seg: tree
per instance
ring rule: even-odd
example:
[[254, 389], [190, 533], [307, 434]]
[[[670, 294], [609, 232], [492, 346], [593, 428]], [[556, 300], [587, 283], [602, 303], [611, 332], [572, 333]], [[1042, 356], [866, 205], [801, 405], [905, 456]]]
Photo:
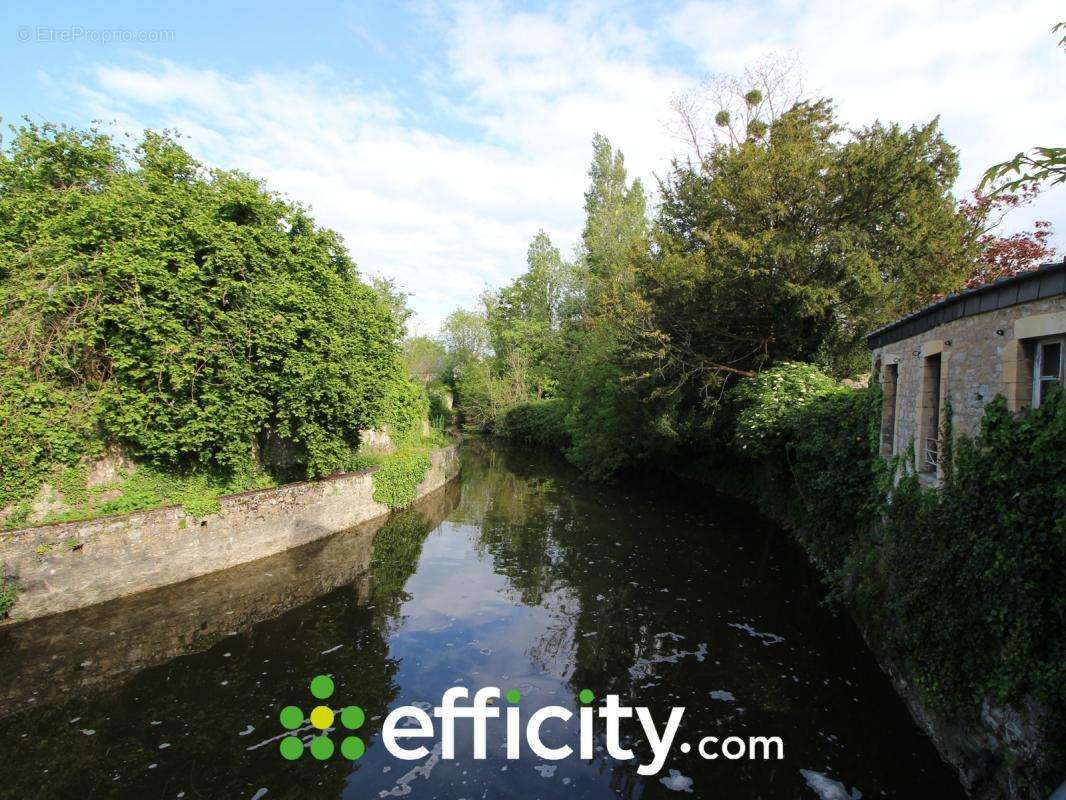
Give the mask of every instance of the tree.
[[1049, 221], [1036, 221], [1034, 231], [1023, 231], [1007, 236], [999, 236], [995, 231], [1008, 213], [1018, 207], [1032, 202], [1039, 193], [1034, 186], [1025, 186], [1018, 192], [983, 195], [975, 190], [972, 199], [960, 203], [960, 208], [971, 228], [970, 236], [976, 241], [979, 253], [972, 270], [961, 288], [972, 288], [1030, 270], [1051, 259], [1056, 252], [1050, 244], [1054, 229]]
[[697, 88], [674, 97], [671, 103], [674, 119], [670, 129], [674, 136], [689, 147], [698, 164], [717, 147], [740, 144], [750, 138], [762, 138], [780, 115], [792, 108], [802, 98], [802, 79], [797, 58], [769, 53], [745, 68], [740, 75], [710, 75]]
[[407, 333], [407, 324], [414, 312], [408, 305], [408, 300], [411, 295], [400, 287], [394, 279], [383, 276], [372, 276], [368, 282], [381, 301], [389, 310], [396, 325], [399, 338], [405, 337]]
[[822, 362], [839, 375], [856, 371], [866, 361], [861, 337], [876, 326], [912, 309], [915, 299], [955, 289], [965, 277], [971, 257], [965, 241], [965, 220], [956, 210], [951, 188], [957, 174], [957, 156], [939, 133], [936, 122], [908, 129], [880, 124], [849, 133], [836, 123], [830, 102], [799, 103], [775, 121], [765, 137], [717, 145], [698, 167], [677, 161], [665, 184], [655, 254], [638, 275], [643, 300], [630, 359], [632, 375], [654, 399], [680, 395], [696, 407], [715, 397], [733, 377], [781, 360]]
[[522, 363], [528, 366], [531, 390], [539, 397], [551, 392], [555, 385], [553, 374], [553, 360], [563, 300], [568, 291], [571, 269], [544, 231], [540, 229], [529, 246], [527, 253], [527, 270], [510, 284], [486, 298], [486, 315], [493, 348], [500, 371], [507, 370], [513, 353], [520, 352]]
[[627, 286], [631, 284], [631, 248], [644, 245], [648, 224], [646, 213], [646, 195], [639, 179], [628, 182], [623, 153], [613, 149], [609, 140], [600, 133], [593, 137], [593, 157], [588, 171], [589, 187], [585, 194], [586, 220], [582, 235], [583, 254], [591, 279], [593, 295], [611, 293], [612, 286]]
[[598, 134], [593, 139], [593, 157], [588, 171], [589, 185], [585, 195], [586, 220], [582, 237], [581, 259], [584, 290], [562, 332], [559, 361], [567, 367], [559, 371], [560, 390], [568, 405], [566, 424], [572, 442], [566, 456], [590, 476], [605, 478], [633, 461], [643, 449], [645, 421], [641, 400], [623, 382], [624, 375], [620, 355], [622, 338], [628, 334], [633, 309], [636, 268], [649, 249], [645, 191], [639, 179], [629, 181], [622, 152], [615, 150], [606, 137]]
[[485, 316], [480, 313], [463, 309], [456, 309], [445, 320], [442, 327], [442, 336], [449, 360], [453, 364], [461, 364], [471, 360], [482, 359], [490, 354], [489, 332]]
[[447, 351], [443, 342], [438, 339], [424, 336], [406, 338], [403, 344], [404, 358], [407, 367], [408, 375], [424, 384], [441, 377], [445, 374], [447, 363]]

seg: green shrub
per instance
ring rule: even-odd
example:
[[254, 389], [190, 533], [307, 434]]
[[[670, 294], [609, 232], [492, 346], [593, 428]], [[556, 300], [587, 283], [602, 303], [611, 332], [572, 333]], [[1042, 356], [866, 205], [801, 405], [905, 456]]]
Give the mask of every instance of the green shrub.
[[496, 428], [500, 416], [507, 408], [530, 399], [529, 392], [522, 381], [509, 371], [499, 376], [487, 359], [472, 359], [463, 363], [456, 379], [456, 399], [461, 409], [464, 424], [475, 429], [490, 432]]
[[534, 401], [514, 406], [504, 412], [499, 432], [503, 436], [523, 443], [563, 450], [568, 446], [570, 439], [566, 424], [568, 406], [564, 400], [556, 398], [547, 400]]
[[745, 456], [755, 458], [778, 450], [795, 427], [794, 414], [812, 399], [837, 389], [837, 383], [814, 365], [792, 362], [784, 362], [745, 380], [739, 381], [730, 392], [732, 401], [740, 407], [734, 437], [735, 446]]
[[648, 454], [647, 442], [652, 433], [644, 408], [636, 394], [626, 389], [622, 384], [623, 370], [612, 361], [613, 351], [601, 343], [595, 353], [601, 355], [600, 359], [585, 357], [585, 362], [569, 387], [566, 428], [572, 442], [566, 453], [567, 459], [593, 480], [609, 479], [621, 470], [638, 462]]
[[257, 180], [239, 173], [205, 169], [169, 137], [150, 133], [132, 150], [97, 132], [28, 124], [15, 130], [0, 155], [0, 442], [0, 506], [30, 497], [57, 465], [72, 465], [107, 442], [121, 443], [135, 459], [174, 471], [193, 470], [240, 474], [250, 469], [253, 440], [267, 428], [295, 443], [304, 476], [320, 476], [341, 469], [358, 443], [358, 431], [388, 423], [402, 429], [425, 417], [425, 394], [407, 379], [399, 346], [397, 321], [373, 289], [362, 282], [339, 236], [316, 226], [304, 208], [266, 190]]
[[19, 588], [17, 583], [13, 578], [4, 577], [0, 579], [0, 619], [5, 618], [17, 600], [19, 592]]
[[379, 467], [373, 475], [373, 484], [374, 488], [373, 499], [393, 509], [401, 508], [411, 504], [415, 498], [415, 488], [424, 478], [431, 464], [429, 455], [426, 451], [403, 449], [383, 457]]
[[449, 390], [445, 387], [437, 386], [432, 386], [427, 389], [429, 402], [428, 418], [434, 427], [443, 430], [451, 428], [454, 423], [454, 412], [451, 406]]
[[877, 509], [882, 500], [884, 465], [876, 456], [877, 434], [880, 411], [880, 393], [877, 388], [859, 389], [837, 387], [814, 394], [789, 413], [788, 452], [784, 455], [789, 464], [795, 495], [795, 519], [797, 533], [815, 560], [828, 569], [840, 569], [860, 538], [877, 517]]

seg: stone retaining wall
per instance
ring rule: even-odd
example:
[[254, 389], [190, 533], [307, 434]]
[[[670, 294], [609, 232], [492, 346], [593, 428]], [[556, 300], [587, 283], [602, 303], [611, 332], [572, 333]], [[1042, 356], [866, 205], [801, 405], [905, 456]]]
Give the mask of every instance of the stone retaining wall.
[[[371, 597], [374, 544], [379, 532], [394, 521], [395, 517], [380, 517], [284, 552], [192, 579], [60, 614], [7, 626], [0, 630], [0, 718], [32, 708], [41, 710], [90, 691], [113, 692], [143, 670], [185, 654], [205, 651], [221, 638], [247, 631], [263, 620], [272, 620], [341, 587], [349, 587], [363, 606]], [[428, 529], [435, 529], [460, 502], [461, 485], [453, 480], [400, 512], [405, 518], [420, 517]]]
[[[178, 506], [0, 533], [0, 575], [16, 577], [21, 593], [9, 616], [9, 621], [25, 620], [61, 612], [179, 582], [272, 555], [390, 513], [388, 507], [373, 500], [372, 470], [221, 497], [221, 511], [203, 518], [192, 517]], [[444, 485], [459, 472], [458, 444], [432, 451], [430, 469], [415, 491], [418, 499]]]

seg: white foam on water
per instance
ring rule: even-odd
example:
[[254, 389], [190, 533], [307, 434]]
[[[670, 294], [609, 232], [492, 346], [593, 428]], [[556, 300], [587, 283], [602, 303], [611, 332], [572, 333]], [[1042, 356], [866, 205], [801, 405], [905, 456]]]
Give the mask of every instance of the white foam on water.
[[668, 776], [660, 778], [660, 782], [670, 790], [692, 793], [693, 780], [689, 777], [685, 776], [675, 769], [670, 769]]
[[818, 794], [820, 800], [861, 800], [862, 793], [856, 788], [850, 793], [844, 784], [816, 771], [800, 769], [800, 773], [809, 787]]

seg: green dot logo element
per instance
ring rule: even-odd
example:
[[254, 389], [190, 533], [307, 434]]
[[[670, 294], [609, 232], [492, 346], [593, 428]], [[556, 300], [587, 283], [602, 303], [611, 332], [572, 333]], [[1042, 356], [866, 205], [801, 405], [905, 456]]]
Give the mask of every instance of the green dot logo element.
[[350, 760], [357, 760], [362, 757], [365, 751], [365, 746], [363, 741], [359, 737], [353, 736], [349, 736], [342, 740], [340, 748], [341, 753], [344, 758]]
[[362, 709], [357, 706], [348, 706], [343, 709], [340, 715], [341, 723], [344, 727], [352, 730], [360, 728], [363, 724], [365, 720], [365, 715]]
[[586, 704], [592, 702], [595, 696], [593, 692], [587, 688], [581, 690], [579, 694], [579, 699], [581, 703]]
[[279, 747], [282, 757], [288, 760], [295, 760], [300, 758], [303, 752], [304, 747], [303, 743], [298, 737], [292, 736], [288, 736], [281, 740]]
[[506, 693], [506, 699], [508, 703], [515, 704], [519, 704], [521, 697], [521, 692], [517, 689], [509, 689]]
[[[364, 710], [358, 706], [347, 706], [335, 712], [329, 705], [322, 702], [313, 706], [306, 718], [302, 709], [294, 705], [286, 706], [281, 709], [278, 718], [282, 725], [289, 733], [283, 734], [278, 749], [284, 759], [294, 761], [301, 757], [306, 748], [315, 760], [324, 761], [332, 757], [337, 748], [328, 734], [339, 723], [349, 730], [355, 730], [364, 725], [366, 719]], [[336, 687], [333, 679], [327, 675], [316, 675], [310, 682], [309, 687], [312, 695], [319, 701], [325, 701], [333, 695]], [[358, 736], [346, 736], [339, 746], [340, 752], [349, 760], [359, 759], [365, 753], [365, 743]], [[321, 733], [305, 741], [295, 733], [309, 723], [310, 727], [317, 728]]]
[[319, 760], [325, 760], [331, 757], [334, 752], [334, 745], [331, 739], [326, 735], [314, 737], [311, 741], [310, 746], [310, 750], [313, 757]]
[[279, 718], [280, 722], [283, 727], [289, 730], [293, 730], [301, 726], [304, 720], [303, 712], [297, 706], [287, 706], [280, 711]]
[[334, 693], [334, 682], [329, 676], [323, 675], [319, 675], [312, 680], [310, 686], [310, 691], [315, 698], [322, 700], [329, 698]]

